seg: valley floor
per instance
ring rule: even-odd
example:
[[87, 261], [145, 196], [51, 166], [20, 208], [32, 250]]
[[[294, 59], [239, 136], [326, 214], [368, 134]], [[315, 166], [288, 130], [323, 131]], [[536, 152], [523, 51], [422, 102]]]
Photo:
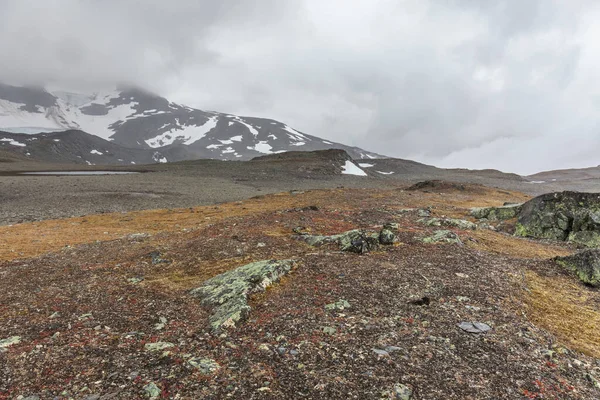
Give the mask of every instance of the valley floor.
[[[550, 258], [575, 251], [567, 245], [521, 239], [499, 231], [451, 229], [464, 243], [423, 243], [422, 239], [440, 229], [422, 224], [419, 209], [430, 209], [432, 217], [468, 218], [468, 208], [528, 200], [522, 193], [472, 185], [428, 191], [389, 186], [365, 189], [335, 188], [269, 194], [253, 193], [259, 197], [215, 205], [104, 214], [0, 226], [0, 342], [0, 365], [0, 399], [26, 398], [33, 399], [133, 399], [137, 398], [222, 399], [393, 399], [400, 387], [412, 390], [412, 399], [596, 399], [600, 397], [599, 292], [581, 285], [576, 278], [560, 269]], [[189, 292], [211, 277], [251, 262], [271, 259], [296, 259], [297, 267], [280, 282], [251, 298], [249, 319], [220, 334], [213, 334], [208, 325], [210, 310]], [[294, 233], [337, 234], [357, 227], [376, 231], [386, 222], [398, 223], [398, 242], [363, 255], [341, 252], [335, 244], [311, 247]], [[488, 333], [469, 333], [457, 327], [462, 322], [482, 322], [492, 327]], [[343, 300], [350, 306], [337, 310], [325, 306]]]

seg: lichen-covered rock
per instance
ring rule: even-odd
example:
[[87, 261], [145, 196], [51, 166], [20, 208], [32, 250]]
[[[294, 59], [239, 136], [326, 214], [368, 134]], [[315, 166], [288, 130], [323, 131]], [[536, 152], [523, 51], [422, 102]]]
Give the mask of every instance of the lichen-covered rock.
[[427, 219], [420, 219], [418, 222], [422, 223], [428, 226], [443, 227], [452, 227], [464, 230], [475, 230], [477, 227], [477, 225], [469, 221], [460, 219], [442, 218], [431, 218]]
[[340, 250], [348, 252], [353, 252], [359, 254], [367, 253], [377, 248], [379, 244], [379, 233], [369, 232], [361, 230], [353, 230], [341, 234], [339, 240]]
[[336, 302], [325, 305], [325, 309], [328, 310], [334, 310], [343, 311], [343, 310], [351, 308], [351, 306], [349, 302], [343, 299], [341, 299]]
[[451, 231], [447, 230], [438, 230], [431, 236], [423, 238], [422, 241], [425, 243], [432, 243], [445, 242], [449, 243], [462, 244], [462, 242], [457, 234]]
[[332, 235], [328, 236], [316, 235], [303, 235], [302, 237], [306, 242], [308, 244], [312, 246], [321, 246], [325, 244], [334, 243], [339, 243], [339, 238], [340, 240], [341, 235]]
[[352, 252], [362, 254], [372, 251], [377, 248], [380, 243], [386, 245], [393, 244], [396, 240], [396, 236], [395, 232], [399, 225], [390, 223], [391, 224], [385, 224], [383, 228], [379, 233], [375, 232], [371, 232], [360, 229], [351, 230], [340, 234], [327, 236], [317, 235], [300, 235], [300, 238], [310, 245], [315, 246], [319, 246], [331, 243], [337, 243], [341, 251]]
[[600, 287], [600, 249], [589, 249], [564, 257], [558, 257], [555, 259], [559, 264], [572, 271], [578, 276], [580, 280], [586, 284], [596, 287]]
[[248, 264], [216, 276], [206, 281], [199, 287], [191, 291], [190, 294], [201, 299], [203, 305], [212, 307], [212, 313], [208, 320], [214, 332], [219, 332], [223, 329], [233, 327], [239, 322], [246, 318], [250, 310], [247, 300], [249, 295], [255, 292], [263, 291], [269, 286], [291, 271], [295, 264], [295, 260], [265, 260]]
[[539, 196], [523, 204], [518, 220], [515, 235], [522, 236], [575, 242], [590, 247], [600, 247], [600, 195], [592, 193], [567, 192], [552, 193]]
[[151, 399], [155, 399], [159, 397], [161, 393], [161, 392], [160, 388], [153, 382], [151, 382], [143, 387], [146, 397], [150, 398]]
[[386, 223], [383, 227], [379, 234], [379, 242], [383, 245], [393, 245], [396, 241], [396, 233], [399, 228], [399, 224], [395, 223]]
[[209, 375], [217, 371], [220, 367], [218, 363], [214, 360], [207, 358], [192, 358], [187, 361], [189, 365], [198, 370], [205, 375]]
[[522, 204], [513, 204], [497, 207], [491, 207], [471, 208], [470, 215], [478, 219], [487, 219], [492, 221], [501, 220], [506, 220], [511, 219], [517, 217], [520, 212], [522, 208]]

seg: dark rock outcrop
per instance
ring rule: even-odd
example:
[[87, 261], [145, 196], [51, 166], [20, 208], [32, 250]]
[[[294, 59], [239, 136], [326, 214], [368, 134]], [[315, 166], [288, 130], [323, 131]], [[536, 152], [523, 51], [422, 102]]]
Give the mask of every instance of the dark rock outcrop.
[[559, 193], [552, 193], [539, 196], [523, 204], [518, 220], [515, 234], [520, 236], [551, 239], [565, 241], [570, 241], [590, 247], [600, 247], [600, 194], [564, 191]]
[[564, 257], [558, 257], [555, 259], [559, 264], [576, 273], [576, 274], [583, 283], [595, 287], [600, 287], [600, 249], [589, 249]]

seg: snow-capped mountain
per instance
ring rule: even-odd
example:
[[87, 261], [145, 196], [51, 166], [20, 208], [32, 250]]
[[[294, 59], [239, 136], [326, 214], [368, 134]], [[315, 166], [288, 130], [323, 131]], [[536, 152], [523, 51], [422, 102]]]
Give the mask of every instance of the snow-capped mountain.
[[[164, 98], [139, 89], [131, 88], [90, 95], [65, 92], [50, 92], [40, 88], [19, 87], [0, 84], [0, 131], [28, 134], [69, 130], [80, 130], [99, 137], [123, 148], [153, 150], [158, 154], [172, 153], [171, 159], [161, 156], [160, 161], [175, 161], [192, 158], [208, 158], [228, 160], [246, 160], [257, 156], [295, 150], [309, 151], [334, 148], [346, 150], [354, 159], [372, 159], [380, 156], [362, 149], [328, 141], [298, 131], [283, 123], [268, 119], [241, 116], [195, 109], [171, 102]], [[8, 139], [1, 144], [10, 146]], [[184, 146], [185, 150], [173, 151]]]

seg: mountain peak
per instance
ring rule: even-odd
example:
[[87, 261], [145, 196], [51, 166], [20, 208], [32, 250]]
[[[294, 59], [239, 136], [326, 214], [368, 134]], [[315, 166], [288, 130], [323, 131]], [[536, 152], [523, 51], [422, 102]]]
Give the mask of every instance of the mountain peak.
[[164, 150], [173, 147], [186, 147], [178, 153], [186, 157], [228, 160], [247, 160], [258, 156], [293, 151], [307, 151], [337, 149], [345, 150], [352, 158], [378, 158], [379, 155], [360, 149], [329, 141], [300, 132], [281, 122], [264, 118], [244, 117], [230, 114], [200, 110], [170, 102], [165, 98], [139, 87], [120, 84], [112, 91], [89, 94], [84, 94], [67, 91], [48, 91], [42, 88], [20, 87], [0, 84], [0, 130], [15, 133], [34, 133], [78, 129], [127, 148]]

